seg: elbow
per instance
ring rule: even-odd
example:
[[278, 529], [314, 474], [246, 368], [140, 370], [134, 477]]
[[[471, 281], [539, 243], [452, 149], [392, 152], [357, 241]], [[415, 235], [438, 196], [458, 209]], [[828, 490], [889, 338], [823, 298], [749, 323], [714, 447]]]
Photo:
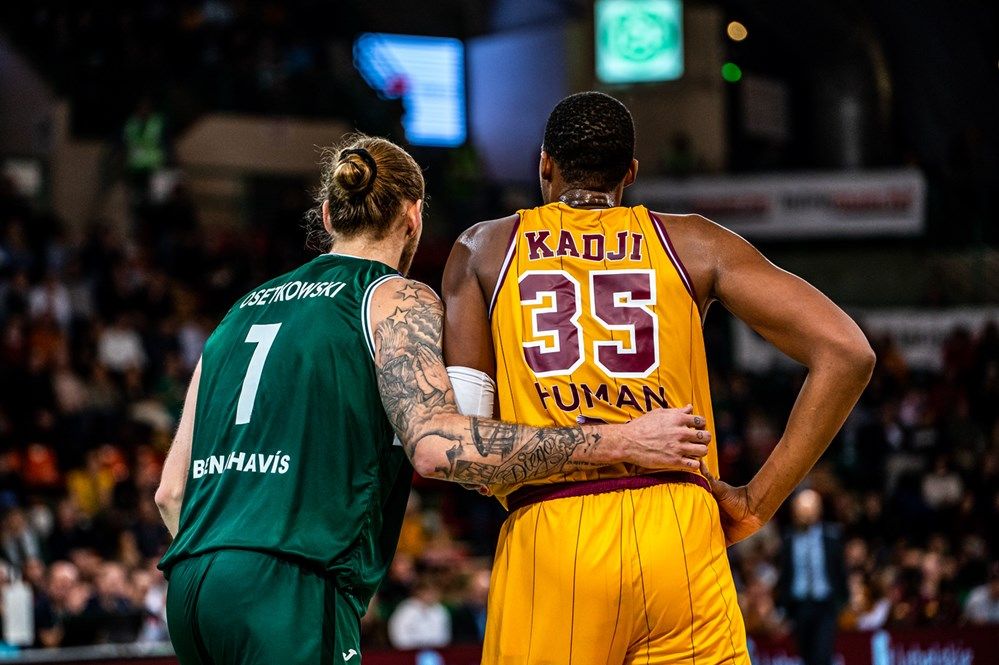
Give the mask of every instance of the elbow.
[[850, 365], [853, 371], [866, 387], [872, 375], [877, 361], [875, 353], [868, 340], [864, 339], [857, 344], [850, 355]]
[[872, 375], [876, 362], [876, 355], [867, 339], [861, 336], [860, 338], [832, 344], [831, 353], [832, 360], [846, 378], [862, 388], [867, 385]]
[[182, 500], [182, 491], [176, 488], [172, 488], [162, 482], [155, 492], [154, 500], [161, 514], [165, 516], [178, 513]]
[[431, 459], [431, 455], [427, 454], [422, 454], [418, 451], [413, 455], [412, 462], [414, 469], [419, 476], [426, 478], [430, 478], [439, 479], [443, 477], [435, 460]]
[[409, 456], [410, 460], [415, 472], [422, 477], [427, 478], [441, 478], [442, 476], [438, 462], [432, 452], [429, 450], [431, 446], [425, 445], [420, 445], [419, 439], [412, 444], [406, 444], [406, 449], [412, 451]]

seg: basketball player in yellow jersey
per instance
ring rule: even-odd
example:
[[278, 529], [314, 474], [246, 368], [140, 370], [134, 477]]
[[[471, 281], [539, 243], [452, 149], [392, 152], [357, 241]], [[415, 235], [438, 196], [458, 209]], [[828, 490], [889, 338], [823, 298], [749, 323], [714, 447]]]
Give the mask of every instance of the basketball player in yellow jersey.
[[500, 535], [492, 576], [483, 659], [484, 665], [670, 663], [748, 663], [744, 629], [726, 556], [726, 546], [752, 534], [767, 522], [828, 446], [867, 383], [875, 360], [869, 344], [851, 318], [803, 280], [773, 266], [741, 238], [699, 216], [663, 214], [620, 204], [624, 188], [635, 180], [634, 129], [628, 109], [608, 95], [591, 92], [569, 96], [556, 106], [547, 123], [540, 161], [541, 188], [545, 205], [472, 227], [457, 241], [445, 271], [445, 355], [460, 408], [475, 415], [489, 416], [496, 400], [501, 418], [536, 425], [626, 421], [654, 408], [690, 406], [714, 430], [700, 321], [715, 299], [809, 371], [780, 442], [748, 486], [733, 487], [717, 479], [717, 457], [712, 444], [700, 467], [653, 472], [631, 465], [580, 468], [559, 478], [525, 484], [514, 470], [479, 474], [471, 461], [453, 462], [449, 473], [482, 483], [511, 510]]

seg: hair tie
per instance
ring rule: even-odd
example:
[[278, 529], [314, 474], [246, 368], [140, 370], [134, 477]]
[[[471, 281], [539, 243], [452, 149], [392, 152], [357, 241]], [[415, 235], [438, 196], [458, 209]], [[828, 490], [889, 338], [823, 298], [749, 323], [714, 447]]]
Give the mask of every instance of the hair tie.
[[344, 161], [346, 157], [353, 154], [358, 156], [367, 164], [371, 171], [371, 177], [369, 182], [368, 189], [372, 186], [377, 176], [377, 163], [369, 152], [364, 148], [354, 148], [352, 149], [345, 149], [340, 152], [338, 158], [340, 162]]

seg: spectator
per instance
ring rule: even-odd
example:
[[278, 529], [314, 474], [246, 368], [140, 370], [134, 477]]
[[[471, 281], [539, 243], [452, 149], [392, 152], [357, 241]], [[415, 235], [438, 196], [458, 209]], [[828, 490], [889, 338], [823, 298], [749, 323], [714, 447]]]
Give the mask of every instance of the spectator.
[[475, 569], [466, 582], [465, 594], [461, 603], [456, 606], [452, 612], [453, 642], [457, 644], [471, 644], [480, 643], [484, 640], [487, 605], [491, 570], [487, 567], [483, 566]]
[[54, 528], [48, 542], [48, 555], [55, 560], [61, 560], [68, 559], [72, 550], [93, 546], [93, 530], [82, 514], [74, 498], [66, 497], [59, 501]]
[[141, 630], [137, 638], [138, 642], [163, 642], [169, 640], [166, 623], [166, 582], [159, 570], [151, 568], [137, 568], [132, 572], [130, 580], [131, 599], [134, 606], [144, 611], [144, 616]]
[[446, 608], [441, 602], [440, 590], [427, 578], [423, 578], [417, 583], [413, 596], [401, 602], [388, 621], [388, 633], [390, 642], [396, 649], [414, 649], [446, 646], [451, 642], [452, 632], [450, 616]]
[[863, 573], [857, 572], [850, 575], [849, 584], [849, 600], [840, 621], [841, 628], [850, 630], [871, 631], [880, 629], [884, 626], [888, 618], [891, 605], [890, 601], [884, 594], [879, 592], [875, 584]]
[[138, 103], [132, 115], [127, 119], [123, 131], [126, 167], [134, 204], [143, 204], [149, 196], [150, 177], [166, 165], [167, 153], [166, 121], [164, 115], [155, 109], [151, 99], [145, 95]]
[[822, 499], [816, 491], [807, 489], [795, 494], [791, 505], [795, 529], [785, 537], [782, 559], [781, 594], [784, 606], [794, 621], [793, 631], [802, 660], [807, 665], [831, 665], [835, 639], [838, 612], [846, 598], [846, 583], [843, 558], [843, 545], [838, 527], [822, 522]]
[[[46, 587], [36, 596], [35, 613], [36, 645], [46, 647], [52, 647], [82, 643], [74, 638], [73, 629], [77, 618], [81, 616], [87, 599], [85, 588], [81, 583], [78, 569], [71, 563], [64, 561], [57, 561], [51, 565], [48, 571]], [[67, 641], [67, 624], [69, 624], [69, 638]]]
[[999, 564], [992, 566], [988, 582], [973, 589], [969, 595], [964, 610], [964, 617], [967, 622], [977, 625], [994, 625], [999, 624]]
[[100, 451], [95, 449], [87, 452], [85, 467], [69, 472], [66, 479], [68, 492], [75, 504], [85, 516], [91, 518], [110, 507], [115, 481], [113, 473], [102, 463]]
[[[34, 638], [34, 626], [32, 586], [28, 583], [26, 575], [18, 576], [12, 568], [0, 561], [0, 595], [3, 601], [0, 607], [0, 652], [4, 651], [5, 644], [13, 646], [31, 646]], [[26, 572], [39, 564], [38, 560], [31, 560], [25, 568]]]
[[61, 329], [66, 330], [70, 324], [72, 312], [69, 291], [54, 273], [50, 272], [44, 282], [32, 288], [28, 297], [30, 317], [35, 321], [47, 316], [57, 323]]
[[64, 344], [55, 355], [52, 378], [52, 389], [56, 402], [56, 407], [60, 413], [68, 418], [80, 415], [85, 410], [88, 401], [87, 386], [74, 369], [71, 362], [68, 348]]
[[136, 641], [143, 622], [143, 613], [133, 602], [129, 595], [126, 569], [120, 563], [108, 562], [101, 565], [95, 584], [95, 591], [86, 606], [84, 614], [94, 622], [96, 633], [96, 641], [100, 643], [124, 643]]
[[921, 567], [921, 581], [919, 593], [919, 625], [954, 625], [960, 617], [960, 607], [951, 588], [950, 582], [954, 574], [952, 558], [937, 551], [929, 551], [922, 554]]
[[39, 559], [41, 555], [41, 548], [38, 536], [26, 518], [24, 511], [19, 508], [12, 508], [4, 515], [0, 532], [0, 553], [3, 557], [15, 570], [20, 571], [31, 559]]
[[113, 372], [123, 373], [129, 370], [143, 368], [147, 360], [141, 338], [126, 316], [122, 314], [117, 316], [113, 324], [105, 328], [100, 334], [98, 341], [98, 357], [102, 365]]
[[759, 579], [753, 579], [744, 587], [739, 599], [740, 609], [743, 615], [747, 634], [752, 637], [779, 638], [787, 633], [787, 629], [775, 604], [772, 589]]
[[379, 590], [380, 604], [385, 606], [390, 613], [405, 599], [413, 593], [418, 577], [415, 559], [410, 553], [397, 551], [390, 565], [388, 575]]
[[137, 548], [143, 558], [157, 558], [161, 556], [169, 542], [169, 534], [156, 508], [155, 503], [147, 497], [138, 501], [139, 511], [138, 518], [130, 531], [134, 535]]
[[936, 458], [933, 472], [924, 477], [922, 485], [923, 500], [932, 509], [938, 510], [955, 506], [960, 502], [963, 492], [963, 485], [960, 475], [951, 468], [948, 459], [945, 455], [941, 455]]

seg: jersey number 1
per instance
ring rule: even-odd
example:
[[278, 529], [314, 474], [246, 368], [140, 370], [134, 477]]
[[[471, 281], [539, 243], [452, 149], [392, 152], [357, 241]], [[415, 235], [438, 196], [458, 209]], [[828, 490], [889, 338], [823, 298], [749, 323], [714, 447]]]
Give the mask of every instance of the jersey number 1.
[[237, 409], [235, 421], [236, 425], [248, 424], [250, 422], [257, 392], [259, 387], [262, 372], [269, 352], [282, 324], [278, 323], [275, 324], [252, 324], [244, 343], [252, 343], [256, 345], [245, 374], [237, 405]]

